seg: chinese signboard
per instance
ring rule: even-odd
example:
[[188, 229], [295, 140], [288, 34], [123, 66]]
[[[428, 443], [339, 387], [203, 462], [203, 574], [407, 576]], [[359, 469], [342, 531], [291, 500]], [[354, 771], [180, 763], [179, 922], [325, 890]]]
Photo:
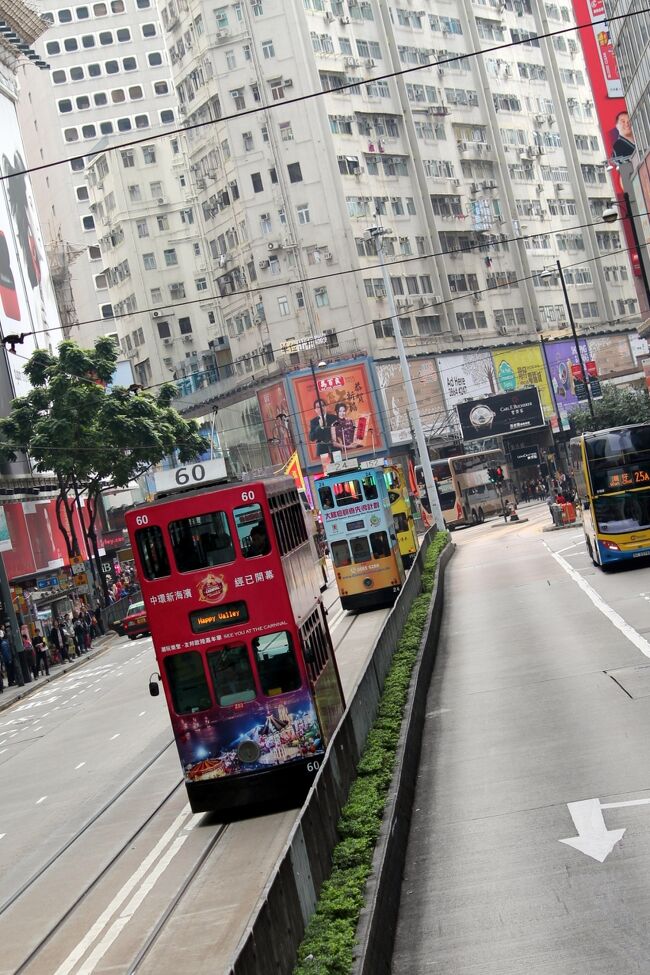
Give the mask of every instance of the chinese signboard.
[[527, 389], [509, 392], [457, 405], [458, 414], [464, 440], [468, 441], [519, 432], [545, 425], [538, 391], [534, 386]]

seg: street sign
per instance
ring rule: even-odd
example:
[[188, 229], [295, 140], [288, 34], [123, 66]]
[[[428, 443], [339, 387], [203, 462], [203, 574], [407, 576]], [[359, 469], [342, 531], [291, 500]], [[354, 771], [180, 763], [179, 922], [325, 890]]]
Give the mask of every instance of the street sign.
[[587, 402], [588, 398], [587, 389], [586, 384], [582, 381], [574, 380], [574, 391], [577, 398], [579, 402]]
[[603, 395], [600, 380], [597, 378], [590, 378], [589, 382], [589, 386], [592, 399], [602, 398]]
[[183, 466], [156, 472], [154, 478], [156, 492], [170, 491], [182, 488], [206, 486], [211, 483], [227, 480], [227, 473], [224, 458], [214, 458], [209, 460], [187, 464]]

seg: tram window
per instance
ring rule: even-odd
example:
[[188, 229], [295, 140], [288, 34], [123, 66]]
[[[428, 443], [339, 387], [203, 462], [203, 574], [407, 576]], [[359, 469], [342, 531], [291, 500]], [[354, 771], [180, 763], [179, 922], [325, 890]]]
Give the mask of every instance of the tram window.
[[331, 553], [334, 567], [338, 567], [349, 566], [351, 563], [351, 558], [348, 543], [346, 540], [341, 540], [331, 543]]
[[378, 496], [378, 490], [374, 475], [368, 475], [362, 480], [363, 489], [366, 500], [376, 500]]
[[256, 694], [253, 674], [246, 646], [242, 645], [224, 647], [216, 652], [208, 653], [207, 658], [218, 705], [224, 707], [255, 700]]
[[226, 514], [219, 511], [174, 521], [169, 524], [169, 532], [177, 568], [179, 572], [187, 572], [223, 564], [235, 560], [235, 551]]
[[370, 561], [372, 557], [367, 536], [360, 536], [350, 540], [350, 546], [354, 563], [362, 563]]
[[386, 484], [389, 490], [395, 491], [399, 491], [400, 487], [400, 480], [398, 475], [396, 471], [392, 469], [388, 468], [385, 472], [385, 478]]
[[356, 479], [344, 482], [339, 482], [333, 486], [334, 494], [337, 506], [342, 506], [362, 502], [363, 498], [360, 484]]
[[256, 504], [235, 508], [234, 513], [235, 524], [242, 553], [244, 557], [249, 558], [268, 554], [271, 549], [267, 528], [261, 506]]
[[136, 542], [146, 579], [155, 579], [171, 575], [170, 566], [161, 528], [157, 526], [152, 526], [136, 531]]
[[174, 709], [177, 714], [187, 714], [194, 713], [211, 708], [212, 702], [201, 657], [197, 651], [165, 657], [164, 662], [166, 672], [170, 687]]
[[257, 661], [258, 671], [263, 692], [267, 696], [274, 696], [295, 690], [301, 686], [301, 679], [297, 661], [293, 649], [289, 632], [282, 631], [277, 633], [261, 636], [253, 639], [253, 650]]
[[407, 532], [409, 529], [408, 520], [406, 514], [402, 513], [394, 514], [394, 522], [395, 528], [397, 532]]
[[332, 510], [335, 506], [334, 500], [331, 488], [328, 486], [319, 487], [319, 494], [321, 506], [321, 509], [326, 510]]
[[370, 533], [370, 541], [374, 558], [381, 558], [390, 556], [390, 546], [387, 534], [383, 532]]

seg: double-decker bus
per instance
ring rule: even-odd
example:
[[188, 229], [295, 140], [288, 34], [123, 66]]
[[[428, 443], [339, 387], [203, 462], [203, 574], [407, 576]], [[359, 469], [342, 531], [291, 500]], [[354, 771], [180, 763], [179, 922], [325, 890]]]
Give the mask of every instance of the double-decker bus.
[[573, 473], [583, 511], [583, 525], [587, 550], [594, 564], [606, 569], [614, 563], [650, 555], [650, 424], [637, 424], [586, 433], [571, 440], [570, 447]]
[[330, 465], [324, 478], [317, 481], [317, 488], [324, 529], [335, 573], [341, 604], [344, 609], [359, 610], [393, 604], [402, 587], [405, 576], [390, 505], [383, 467], [359, 469], [359, 463], [353, 460]]
[[[465, 525], [483, 523], [485, 519], [516, 508], [516, 497], [503, 451], [499, 449], [463, 454], [431, 462], [445, 525], [451, 529]], [[491, 480], [489, 472], [493, 468], [502, 468], [504, 480], [497, 484]], [[416, 474], [421, 496], [426, 496], [422, 468], [417, 467]]]
[[[236, 808], [302, 800], [314, 776], [345, 705], [320, 591], [319, 568], [299, 497], [291, 477], [246, 483], [218, 485], [206, 490], [174, 495], [131, 510], [126, 517], [159, 668], [192, 810], [227, 812]], [[149, 685], [153, 695], [160, 690], [155, 679]]]
[[411, 504], [403, 469], [397, 465], [389, 465], [384, 468], [384, 475], [400, 553], [404, 567], [408, 569], [412, 565], [419, 548]]

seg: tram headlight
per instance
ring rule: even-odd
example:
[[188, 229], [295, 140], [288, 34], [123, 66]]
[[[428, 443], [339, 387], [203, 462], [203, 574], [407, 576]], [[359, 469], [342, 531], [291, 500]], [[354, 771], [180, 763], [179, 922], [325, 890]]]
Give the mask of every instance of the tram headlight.
[[249, 764], [256, 762], [260, 758], [261, 750], [259, 744], [251, 739], [247, 739], [239, 743], [237, 750], [237, 754], [239, 759], [242, 763]]
[[366, 577], [363, 581], [363, 583], [364, 587], [368, 589], [372, 587], [373, 586], [373, 582], [372, 578], [368, 577]]

